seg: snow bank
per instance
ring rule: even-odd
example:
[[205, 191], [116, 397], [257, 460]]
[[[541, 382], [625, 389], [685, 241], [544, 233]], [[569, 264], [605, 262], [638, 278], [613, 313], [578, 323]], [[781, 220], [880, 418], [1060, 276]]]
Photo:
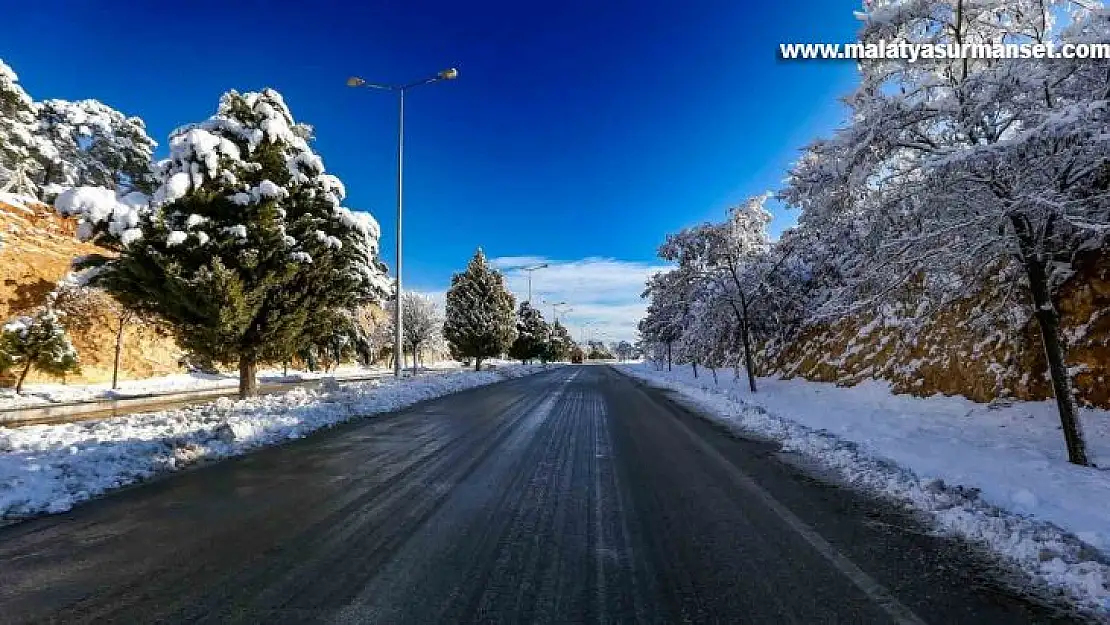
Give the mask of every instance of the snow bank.
[[[0, 388], [0, 410], [26, 408], [72, 402], [115, 399], [156, 394], [169, 394], [183, 392], [238, 387], [238, 374], [227, 374], [183, 373], [120, 382], [119, 390], [112, 390], [109, 383], [71, 384], [49, 383], [25, 384], [23, 395], [16, 395], [12, 389]], [[266, 369], [258, 373], [259, 383], [287, 383], [328, 378], [342, 379], [391, 374], [393, 370], [380, 367], [342, 366], [328, 373], [314, 372], [290, 369], [286, 372], [280, 369]], [[446, 370], [459, 368], [458, 362], [446, 361], [422, 366], [425, 370]]]
[[[885, 495], [925, 513], [939, 532], [959, 536], [983, 545], [1054, 588], [1065, 591], [1086, 606], [1110, 612], [1110, 471], [1067, 464], [1062, 437], [1051, 402], [1023, 402], [999, 405], [978, 404], [965, 399], [939, 396], [923, 398], [891, 394], [887, 385], [875, 381], [848, 388], [802, 380], [759, 379], [760, 391], [753, 396], [746, 388], [746, 380], [733, 381], [731, 373], [723, 373], [717, 386], [707, 371], [695, 380], [689, 367], [675, 367], [673, 372], [659, 371], [644, 363], [619, 367], [622, 371], [661, 387], [676, 390], [713, 417], [736, 428], [780, 441], [784, 449], [810, 456], [854, 486]], [[1092, 457], [1110, 464], [1110, 415], [1105, 411], [1083, 412]]]
[[538, 365], [499, 368], [496, 372], [461, 371], [400, 380], [390, 378], [313, 390], [298, 388], [285, 393], [238, 401], [223, 399], [200, 406], [75, 423], [0, 429], [0, 519], [19, 519], [46, 513], [60, 513], [94, 496], [165, 472], [178, 470], [203, 459], [212, 460], [241, 454], [252, 449], [306, 436], [310, 432], [355, 418], [396, 410], [426, 399], [541, 371], [546, 367]]

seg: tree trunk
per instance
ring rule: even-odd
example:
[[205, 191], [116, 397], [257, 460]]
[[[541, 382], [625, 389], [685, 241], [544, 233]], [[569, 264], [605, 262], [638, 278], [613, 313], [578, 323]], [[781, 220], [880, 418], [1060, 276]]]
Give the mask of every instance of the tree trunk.
[[258, 388], [256, 375], [257, 371], [257, 364], [253, 356], [241, 355], [239, 362], [239, 395], [240, 399], [245, 399], [257, 394]]
[[697, 361], [695, 360], [693, 361], [692, 362], [693, 374], [696, 380], [698, 377], [698, 372]]
[[668, 372], [672, 371], [672, 349], [671, 342], [667, 342], [667, 368]]
[[481, 364], [482, 360], [480, 358], [476, 358], [475, 361], [475, 370], [476, 372], [481, 370]]
[[1059, 321], [1059, 314], [1051, 300], [1051, 296], [1044, 260], [1033, 258], [1025, 261], [1025, 267], [1030, 283], [1037, 318], [1051, 380], [1068, 453], [1069, 462], [1083, 466], [1089, 466], [1089, 461], [1070, 376], [1067, 370], [1065, 348], [1060, 332]]
[[116, 337], [113, 368], [112, 387], [113, 390], [118, 389], [118, 377], [120, 365], [123, 342], [124, 332], [127, 320], [125, 316], [120, 316]]
[[710, 367], [714, 382], [715, 385], [718, 385], [718, 380], [717, 371], [715, 367]]
[[283, 377], [288, 377], [288, 369], [289, 361], [284, 359], [283, 364]]
[[750, 389], [753, 394], [757, 392], [756, 382], [754, 372], [754, 364], [751, 350], [750, 331], [748, 321], [748, 307], [746, 298], [740, 290], [741, 303], [743, 311], [740, 317], [743, 347], [744, 347], [745, 365]]
[[22, 394], [22, 390], [24, 382], [32, 366], [31, 360], [29, 359], [21, 372], [16, 385], [15, 390], [16, 394], [18, 395]]

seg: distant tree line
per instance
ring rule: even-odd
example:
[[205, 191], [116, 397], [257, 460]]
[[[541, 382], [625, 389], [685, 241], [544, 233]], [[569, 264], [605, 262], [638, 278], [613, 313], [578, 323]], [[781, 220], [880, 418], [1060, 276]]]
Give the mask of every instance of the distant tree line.
[[508, 291], [502, 274], [490, 266], [482, 250], [478, 249], [464, 271], [454, 275], [446, 297], [446, 315], [443, 327], [443, 335], [453, 357], [461, 361], [473, 362], [476, 370], [480, 369], [482, 362], [505, 354], [524, 363], [538, 361], [543, 363], [568, 360], [576, 347], [567, 330], [558, 320], [549, 324], [539, 310], [526, 301], [516, 307], [513, 295]]

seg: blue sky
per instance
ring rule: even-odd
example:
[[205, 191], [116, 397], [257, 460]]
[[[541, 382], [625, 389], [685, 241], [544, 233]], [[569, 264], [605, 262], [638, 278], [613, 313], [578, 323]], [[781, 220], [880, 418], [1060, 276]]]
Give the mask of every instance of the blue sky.
[[[630, 338], [641, 307], [637, 298], [644, 276], [657, 266], [654, 250], [668, 231], [721, 215], [730, 203], [777, 186], [802, 145], [837, 125], [842, 115], [838, 99], [852, 87], [856, 70], [846, 62], [783, 62], [776, 56], [779, 42], [851, 40], [858, 0], [747, 3], [734, 0], [565, 0], [549, 2], [410, 0], [406, 2], [290, 2], [284, 1], [157, 3], [140, 0], [97, 2], [3, 0], [0, 10], [9, 24], [0, 51], [34, 98], [96, 99], [146, 120], [151, 135], [162, 144], [173, 127], [210, 116], [222, 91], [273, 87], [282, 92], [298, 119], [317, 126], [317, 147], [329, 169], [346, 181], [350, 207], [370, 210], [381, 223], [386, 260], [393, 266], [396, 103], [389, 95], [344, 87], [345, 78], [353, 73], [381, 82], [411, 80], [451, 66], [460, 68], [460, 80], [414, 91], [407, 102], [405, 236], [405, 279], [408, 286], [431, 292], [443, 289], [479, 244], [507, 270], [519, 294], [526, 288], [511, 266], [532, 258], [561, 261], [554, 269], [535, 273], [536, 300], [567, 301], [577, 309], [568, 316], [576, 328], [588, 324], [609, 338]], [[778, 210], [775, 230], [791, 223], [795, 216]]]

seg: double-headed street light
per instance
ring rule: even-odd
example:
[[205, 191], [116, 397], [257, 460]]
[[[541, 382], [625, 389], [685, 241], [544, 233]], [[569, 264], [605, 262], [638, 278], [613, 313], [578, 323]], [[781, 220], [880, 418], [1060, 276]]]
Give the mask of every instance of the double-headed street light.
[[[568, 303], [564, 301], [554, 302], [549, 302], [545, 300], [541, 300], [542, 302], [551, 306], [552, 312], [552, 316], [555, 322], [559, 322], [560, 307], [566, 307]], [[567, 308], [561, 312], [564, 314], [574, 310], [571, 308]]]
[[548, 268], [550, 264], [544, 263], [532, 265], [519, 268], [519, 270], [527, 273], [528, 281], [528, 303], [531, 304], [532, 290], [532, 273], [537, 270], [541, 269]]
[[450, 68], [424, 79], [407, 84], [395, 85], [371, 83], [359, 77], [349, 77], [346, 83], [348, 87], [360, 87], [397, 93], [399, 109], [397, 151], [397, 187], [396, 216], [397, 220], [396, 243], [395, 296], [394, 325], [395, 323], [394, 368], [395, 376], [400, 377], [402, 373], [402, 301], [402, 219], [403, 173], [404, 125], [404, 98], [406, 91], [412, 88], [445, 80], [455, 80], [458, 76], [458, 69]]

